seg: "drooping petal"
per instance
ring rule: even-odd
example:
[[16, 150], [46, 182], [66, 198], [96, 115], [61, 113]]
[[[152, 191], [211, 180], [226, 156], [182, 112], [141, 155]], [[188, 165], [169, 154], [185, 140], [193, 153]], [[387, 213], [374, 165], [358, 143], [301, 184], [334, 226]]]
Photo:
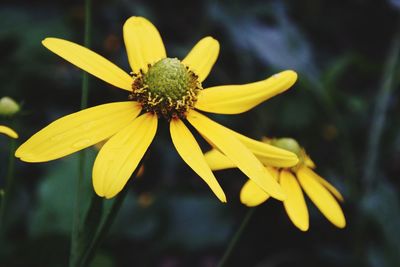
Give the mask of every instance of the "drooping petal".
[[226, 202], [226, 197], [223, 191], [208, 165], [205, 160], [202, 152], [198, 144], [193, 136], [189, 130], [180, 119], [173, 119], [170, 123], [170, 131], [172, 140], [175, 147], [177, 151], [184, 161], [206, 182], [215, 194], [222, 202]]
[[96, 193], [100, 196], [107, 198], [111, 198], [121, 191], [136, 168], [150, 145], [156, 133], [158, 120], [156, 115], [147, 113], [137, 118], [130, 124], [113, 136], [101, 149], [95, 161], [93, 169], [93, 185]]
[[[249, 179], [242, 188], [240, 194], [240, 199], [242, 203], [250, 207], [256, 206], [261, 204], [267, 200], [270, 196], [255, 183], [251, 180]], [[274, 168], [268, 167], [267, 168], [267, 169], [272, 175], [275, 180], [278, 181], [279, 175], [278, 170]]]
[[123, 27], [124, 40], [130, 65], [134, 73], [139, 73], [140, 69], [147, 73], [148, 64], [152, 64], [166, 57], [166, 51], [161, 37], [155, 26], [148, 20], [142, 17], [137, 17], [133, 16], [126, 21]]
[[344, 201], [344, 199], [342, 195], [333, 185], [323, 178], [321, 177], [313, 171], [314, 175], [315, 178], [326, 188], [339, 200], [342, 202]]
[[[230, 129], [226, 127], [222, 126], [226, 131], [228, 131], [233, 135], [251, 151], [264, 165], [274, 167], [290, 167], [294, 166], [299, 162], [298, 158], [295, 154], [291, 152], [271, 145], [266, 143], [262, 142], [249, 138]], [[222, 157], [216, 153], [211, 155], [213, 158], [210, 159], [210, 163], [218, 157], [220, 160], [219, 164], [222, 163]], [[219, 167], [229, 168], [229, 163], [225, 161], [223, 165]], [[215, 169], [212, 167], [213, 170], [217, 170]]]
[[313, 169], [317, 167], [316, 166], [315, 164], [309, 156], [304, 152], [305, 156], [304, 163], [305, 161], [306, 166]]
[[198, 131], [209, 140], [223, 153], [244, 173], [264, 190], [273, 197], [281, 200], [285, 197], [279, 185], [268, 171], [264, 167], [258, 159], [233, 135], [222, 126], [203, 115], [193, 110], [191, 110], [187, 115], [188, 120], [196, 129]]
[[340, 206], [336, 200], [328, 190], [324, 186], [320, 184], [313, 171], [307, 167], [302, 167], [297, 172], [297, 176], [302, 187], [306, 193], [321, 212], [327, 219], [337, 227], [342, 228], [346, 226], [346, 221], [342, 210]]
[[209, 36], [200, 40], [192, 49], [182, 62], [192, 70], [195, 74], [199, 76], [199, 80], [200, 82], [204, 81], [210, 72], [218, 57], [219, 53], [220, 46], [218, 41], [213, 38]]
[[47, 38], [42, 41], [42, 43], [45, 47], [54, 53], [87, 72], [108, 83], [117, 87], [128, 91], [132, 91], [132, 84], [133, 80], [131, 76], [117, 66], [98, 54], [82, 46], [66, 40], [55, 38]]
[[241, 190], [240, 193], [240, 201], [247, 206], [252, 207], [257, 206], [265, 202], [270, 196], [269, 194], [268, 194], [263, 190], [253, 181], [249, 179], [244, 185]]
[[268, 99], [289, 89], [295, 82], [297, 78], [297, 74], [293, 71], [289, 70], [274, 75], [266, 80], [242, 85], [230, 85], [211, 87], [200, 91], [198, 95], [198, 99], [196, 103], [195, 108], [203, 111], [221, 114], [236, 114], [248, 111], [254, 107]]
[[278, 167], [292, 167], [296, 165], [299, 160], [295, 153], [279, 148], [263, 142], [252, 139], [236, 132], [230, 129], [229, 129], [235, 136], [238, 139], [247, 147], [252, 151], [263, 164], [267, 166]]
[[131, 101], [121, 102], [105, 104], [86, 109], [63, 117], [55, 121], [40, 131], [35, 134], [17, 149], [15, 156], [26, 162], [43, 162], [53, 160], [70, 154], [95, 144], [111, 136], [134, 120], [136, 116], [140, 113], [141, 107], [138, 103]]
[[290, 219], [296, 227], [303, 231], [307, 231], [309, 227], [309, 216], [307, 207], [303, 193], [299, 184], [294, 176], [291, 172], [283, 170], [280, 174], [280, 184], [286, 195], [286, 199], [283, 202], [286, 211]]
[[0, 133], [4, 134], [10, 137], [15, 139], [18, 138], [18, 134], [12, 129], [6, 126], [0, 125]]
[[217, 170], [222, 170], [226, 169], [235, 168], [237, 167], [232, 161], [218, 150], [216, 149], [212, 149], [204, 154], [205, 159], [208, 165], [211, 169], [212, 170], [216, 171]]

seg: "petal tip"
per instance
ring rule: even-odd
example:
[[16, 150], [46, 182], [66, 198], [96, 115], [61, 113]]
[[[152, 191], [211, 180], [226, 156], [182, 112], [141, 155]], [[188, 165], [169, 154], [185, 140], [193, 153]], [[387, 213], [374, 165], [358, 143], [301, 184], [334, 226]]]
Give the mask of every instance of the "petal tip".
[[139, 16], [130, 16], [125, 22], [123, 27], [126, 27], [127, 25], [134, 26], [139, 26], [145, 24], [151, 24], [151, 22], [147, 19], [143, 17]]
[[309, 229], [309, 225], [308, 224], [306, 225], [296, 225], [296, 227], [300, 230], [304, 232], [307, 232]]
[[50, 44], [52, 42], [57, 40], [57, 38], [49, 37], [47, 37], [41, 41], [42, 45], [46, 47], [47, 49]]
[[344, 217], [343, 218], [343, 219], [335, 223], [335, 226], [341, 229], [345, 228], [346, 226], [346, 221]]

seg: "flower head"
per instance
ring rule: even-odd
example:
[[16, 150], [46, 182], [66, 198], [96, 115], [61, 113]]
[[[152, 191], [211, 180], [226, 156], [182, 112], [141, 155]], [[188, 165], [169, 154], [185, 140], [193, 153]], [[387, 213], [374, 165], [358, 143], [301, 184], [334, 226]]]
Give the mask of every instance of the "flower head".
[[[265, 143], [293, 152], [298, 156], [299, 160], [297, 165], [290, 167], [273, 167], [267, 164], [265, 166], [279, 183], [287, 196], [283, 201], [284, 207], [290, 219], [296, 227], [303, 231], [309, 230], [309, 215], [302, 188], [310, 199], [327, 219], [336, 226], [340, 228], [345, 227], [346, 221], [342, 210], [336, 199], [343, 201], [343, 197], [337, 189], [327, 181], [314, 172], [315, 164], [295, 140], [291, 138], [281, 138], [279, 139], [264, 139]], [[270, 195], [268, 194], [252, 181], [248, 180], [244, 185], [240, 193], [240, 199], [242, 203], [250, 207], [260, 205], [269, 199]], [[234, 167], [227, 157], [217, 150], [211, 150], [205, 154], [205, 158], [213, 170], [230, 168]]]
[[[227, 198], [206, 162], [199, 146], [184, 121], [188, 122], [213, 146], [221, 151], [252, 180], [272, 196], [282, 200], [284, 196], [279, 185], [250, 151], [248, 147], [254, 145], [251, 141], [211, 120], [196, 110], [224, 114], [237, 114], [248, 110], [273, 96], [290, 88], [298, 77], [294, 71], [284, 71], [268, 79], [251, 84], [219, 86], [203, 89], [202, 83], [208, 75], [217, 58], [219, 51], [219, 43], [213, 37], [206, 37], [200, 40], [182, 61], [167, 56], [161, 37], [154, 25], [143, 17], [131, 17], [124, 23], [123, 32], [129, 62], [132, 69], [131, 76], [106, 59], [87, 48], [65, 40], [54, 38], [47, 38], [42, 42], [45, 47], [80, 68], [106, 82], [129, 93], [129, 101], [106, 104], [89, 108], [58, 119], [34, 135], [16, 150], [16, 156], [26, 162], [42, 162], [56, 159], [93, 145], [103, 140], [109, 139], [100, 150], [93, 166], [93, 184], [97, 195], [110, 198], [120, 192], [146, 152], [156, 134], [159, 118], [166, 118], [169, 122], [172, 141], [178, 153], [187, 164], [205, 181], [220, 200], [225, 202]], [[295, 154], [281, 149], [255, 144], [256, 148], [275, 166], [293, 166], [298, 160]]]

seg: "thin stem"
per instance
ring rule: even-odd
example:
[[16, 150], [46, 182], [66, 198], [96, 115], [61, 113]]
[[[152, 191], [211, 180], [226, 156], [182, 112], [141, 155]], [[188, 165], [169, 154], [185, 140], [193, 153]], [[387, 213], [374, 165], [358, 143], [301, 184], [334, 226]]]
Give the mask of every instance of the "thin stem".
[[387, 111], [393, 86], [393, 82], [395, 73], [396, 65], [397, 67], [400, 51], [400, 20], [398, 26], [398, 27], [387, 56], [383, 73], [380, 89], [376, 98], [376, 102], [373, 116], [372, 118], [367, 147], [364, 174], [363, 176], [366, 190], [369, 191], [374, 185], [376, 175], [377, 161], [381, 139], [385, 123]]
[[[78, 178], [77, 179], [76, 189], [75, 204], [73, 218], [73, 224], [71, 234], [71, 243], [70, 258], [69, 265], [72, 267], [76, 266], [79, 259], [79, 250], [80, 252], [79, 243], [82, 229], [81, 210], [82, 205], [81, 201], [83, 190], [83, 183], [85, 168], [85, 162], [86, 156], [84, 151], [82, 151], [79, 156]], [[86, 47], [90, 47], [91, 39], [91, 0], [85, 0], [85, 22], [84, 45]], [[81, 110], [87, 107], [89, 88], [89, 76], [85, 71], [83, 74], [82, 86], [81, 99]]]
[[14, 182], [14, 166], [15, 160], [14, 153], [16, 146], [16, 141], [12, 139], [11, 141], [10, 139], [9, 152], [8, 167], [7, 171], [5, 189], [4, 189], [1, 201], [0, 212], [0, 237], [4, 236], [3, 235], [6, 222], [5, 218], [9, 201], [10, 195], [10, 193], [12, 190]]
[[[111, 227], [115, 219], [117, 214], [120, 209], [127, 194], [129, 186], [125, 186], [123, 190], [116, 196], [111, 205], [108, 209], [102, 209], [106, 211], [102, 215], [102, 219], [93, 238], [89, 244], [87, 248], [82, 255], [81, 266], [88, 266], [90, 263], [97, 249], [101, 244], [106, 235]], [[141, 160], [131, 177], [136, 177], [139, 171], [145, 160], [145, 155]], [[92, 204], [99, 200], [95, 195], [95, 199], [92, 200]], [[101, 200], [104, 206], [106, 200]]]
[[93, 258], [94, 254], [111, 227], [121, 206], [123, 202], [126, 197], [128, 190], [127, 186], [123, 191], [118, 194], [113, 202], [111, 207], [108, 210], [105, 215], [105, 219], [101, 223], [95, 235], [82, 259], [82, 266], [88, 266]]
[[244, 218], [239, 228], [236, 232], [228, 245], [228, 246], [217, 267], [221, 267], [225, 266], [233, 251], [241, 236], [254, 213], [256, 209], [257, 208], [253, 208], [249, 209]]

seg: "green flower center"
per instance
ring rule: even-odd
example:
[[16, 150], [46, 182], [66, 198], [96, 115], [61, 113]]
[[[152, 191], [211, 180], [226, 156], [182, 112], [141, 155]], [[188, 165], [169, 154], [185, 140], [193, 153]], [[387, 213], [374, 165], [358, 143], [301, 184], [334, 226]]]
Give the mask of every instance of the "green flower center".
[[147, 112], [152, 112], [169, 119], [176, 117], [185, 118], [187, 111], [193, 108], [197, 98], [197, 94], [201, 88], [201, 84], [198, 80], [198, 77], [176, 58], [165, 58], [149, 66], [147, 73], [141, 73], [134, 75], [135, 78], [132, 86], [133, 90], [130, 98], [141, 103], [143, 108]]
[[298, 143], [295, 139], [289, 138], [279, 138], [277, 139], [270, 139], [269, 143], [274, 146], [291, 152], [297, 155], [299, 159], [299, 161], [297, 165], [293, 167], [289, 168], [294, 171], [305, 164], [305, 160], [306, 156], [305, 152]]
[[301, 148], [297, 141], [291, 138], [280, 138], [278, 139], [272, 139], [271, 141], [271, 145], [275, 146], [294, 153], [298, 156], [302, 155], [301, 154], [302, 149]]

